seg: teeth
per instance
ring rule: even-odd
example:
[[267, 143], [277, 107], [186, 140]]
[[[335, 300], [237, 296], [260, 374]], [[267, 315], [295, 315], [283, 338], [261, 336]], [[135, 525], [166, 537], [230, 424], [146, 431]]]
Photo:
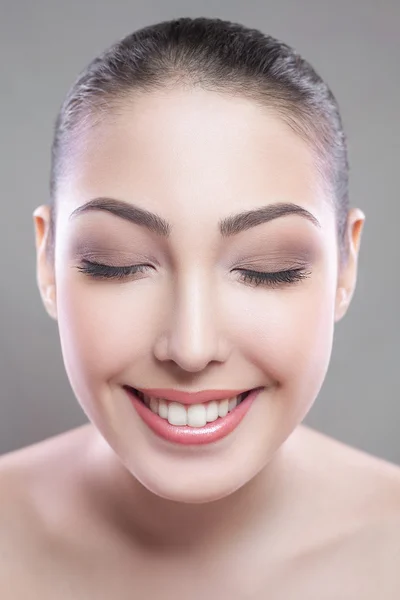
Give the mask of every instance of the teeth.
[[176, 402], [171, 402], [168, 407], [168, 415], [167, 419], [169, 423], [174, 425], [183, 426], [188, 424], [188, 414], [186, 410], [183, 405]]
[[214, 422], [217, 418], [226, 416], [230, 412], [240, 403], [243, 398], [243, 394], [233, 397], [218, 401], [213, 401], [187, 406], [177, 402], [170, 402], [158, 397], [149, 397], [137, 392], [138, 396], [150, 409], [153, 412], [173, 425], [180, 426], [203, 427], [209, 422]]
[[218, 402], [218, 411], [219, 417], [223, 417], [227, 415], [228, 413], [228, 407], [229, 399], [227, 399]]
[[[210, 401], [206, 406], [206, 421], [208, 422], [212, 422], [216, 420], [219, 416], [219, 411], [218, 402], [216, 401]], [[232, 399], [235, 401], [234, 408], [236, 405], [236, 398]]]
[[159, 402], [158, 408], [158, 412], [159, 416], [165, 419], [168, 419], [168, 402], [162, 399]]
[[242, 395], [240, 395], [238, 396], [232, 397], [228, 402], [228, 412], [230, 412], [243, 400]]
[[158, 400], [155, 398], [151, 398], [150, 401], [150, 408], [154, 413], [158, 413]]

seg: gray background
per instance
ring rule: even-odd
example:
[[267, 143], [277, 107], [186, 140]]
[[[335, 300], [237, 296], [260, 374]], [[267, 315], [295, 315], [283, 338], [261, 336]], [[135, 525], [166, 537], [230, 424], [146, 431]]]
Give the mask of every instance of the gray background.
[[357, 288], [347, 315], [337, 324], [331, 364], [320, 395], [304, 422], [327, 434], [399, 465], [400, 461], [399, 419], [400, 413], [400, 389], [398, 363], [400, 290], [398, 236], [400, 213], [399, 193], [400, 87], [400, 2], [396, 0], [307, 0], [213, 1], [71, 0], [0, 0], [1, 171], [0, 300], [0, 453], [6, 453], [88, 422], [70, 387], [63, 364], [56, 322], [50, 319], [42, 305], [36, 282], [36, 261], [32, 212], [37, 205], [47, 202], [52, 130], [58, 107], [77, 73], [100, 51], [133, 30], [155, 22], [181, 16], [204, 16], [224, 18], [262, 29], [295, 47], [328, 82], [339, 102], [349, 143], [351, 205], [360, 207], [367, 217], [362, 240]]

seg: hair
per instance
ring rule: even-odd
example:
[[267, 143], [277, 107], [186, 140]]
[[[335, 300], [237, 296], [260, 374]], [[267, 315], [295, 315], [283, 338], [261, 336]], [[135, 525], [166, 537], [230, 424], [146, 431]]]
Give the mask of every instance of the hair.
[[176, 87], [200, 88], [214, 92], [250, 99], [262, 108], [271, 110], [308, 144], [312, 152], [323, 189], [335, 215], [340, 263], [346, 260], [348, 252], [346, 229], [349, 206], [348, 191], [348, 163], [346, 139], [337, 102], [331, 90], [309, 63], [292, 48], [281, 41], [256, 29], [217, 18], [190, 18], [186, 17], [157, 23], [135, 31], [114, 44], [93, 60], [78, 76], [64, 99], [56, 119], [51, 154], [50, 197], [51, 213], [48, 250], [50, 259], [54, 260], [55, 229], [57, 188], [61, 178], [67, 175], [68, 156], [72, 153], [72, 144], [82, 132], [98, 123], [137, 94], [164, 90]]

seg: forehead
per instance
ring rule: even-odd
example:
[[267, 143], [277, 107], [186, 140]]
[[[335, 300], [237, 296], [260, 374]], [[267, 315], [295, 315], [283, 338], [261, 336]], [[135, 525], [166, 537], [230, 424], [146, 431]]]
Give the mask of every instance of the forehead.
[[295, 202], [311, 210], [322, 221], [326, 203], [322, 201], [322, 191], [320, 177], [314, 161], [313, 149], [271, 110], [261, 108], [249, 99], [196, 89], [186, 90], [175, 89], [156, 93], [135, 95], [97, 120], [95, 126], [88, 128], [75, 138], [69, 160], [68, 175], [60, 184], [61, 204], [68, 213], [91, 198], [101, 196], [115, 197], [141, 204], [145, 208], [157, 210], [170, 220], [203, 219], [205, 215], [217, 218], [228, 213], [277, 202]]

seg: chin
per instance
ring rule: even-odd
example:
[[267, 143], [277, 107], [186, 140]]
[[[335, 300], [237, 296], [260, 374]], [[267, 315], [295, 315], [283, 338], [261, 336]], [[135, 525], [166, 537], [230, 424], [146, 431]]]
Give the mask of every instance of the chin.
[[142, 485], [150, 492], [164, 499], [174, 502], [190, 504], [200, 504], [207, 503], [219, 500], [228, 496], [244, 485], [248, 481], [233, 481], [228, 479], [210, 480], [210, 478], [201, 479], [195, 476], [191, 482], [181, 477], [170, 478], [166, 479], [160, 476], [153, 478], [148, 477], [140, 478], [135, 475]]
[[131, 455], [125, 462], [126, 467], [136, 480], [150, 492], [162, 498], [175, 502], [198, 504], [215, 501], [228, 496], [249, 482], [265, 465], [264, 457], [247, 455], [241, 460], [232, 460], [231, 465], [220, 457], [212, 456], [191, 456], [192, 460], [188, 460], [189, 457], [171, 456], [142, 452], [141, 456]]

